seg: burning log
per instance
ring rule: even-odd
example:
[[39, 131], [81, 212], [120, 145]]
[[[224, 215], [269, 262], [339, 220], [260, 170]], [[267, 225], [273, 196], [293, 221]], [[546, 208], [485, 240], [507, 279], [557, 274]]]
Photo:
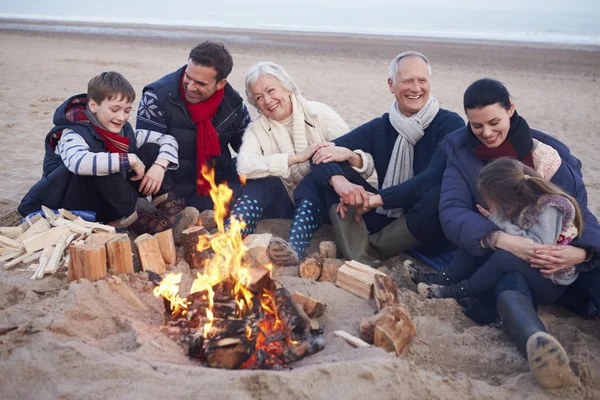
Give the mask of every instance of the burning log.
[[292, 299], [299, 305], [303, 308], [303, 310], [309, 318], [317, 318], [323, 315], [326, 309], [326, 305], [306, 296], [299, 293], [292, 294]]
[[270, 270], [263, 267], [257, 268], [252, 267], [247, 269], [252, 279], [249, 288], [253, 293], [258, 294], [264, 291], [275, 291], [275, 282], [271, 279], [270, 274]]
[[284, 288], [280, 288], [275, 291], [274, 301], [276, 309], [276, 316], [282, 321], [286, 328], [291, 341], [305, 341], [310, 330], [310, 321], [308, 317], [301, 308], [296, 305], [288, 291]]
[[206, 259], [210, 258], [211, 254], [210, 250], [205, 250], [200, 253], [197, 249], [200, 236], [209, 235], [208, 231], [203, 226], [196, 226], [187, 229], [182, 232], [182, 243], [185, 259], [191, 269], [199, 269], [204, 267], [204, 263]]

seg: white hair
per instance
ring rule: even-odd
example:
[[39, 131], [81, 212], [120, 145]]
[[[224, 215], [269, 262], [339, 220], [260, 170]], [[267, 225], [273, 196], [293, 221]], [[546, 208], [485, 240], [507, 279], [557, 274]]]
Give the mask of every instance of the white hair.
[[283, 67], [272, 62], [262, 61], [251, 66], [246, 74], [245, 85], [246, 96], [249, 103], [253, 106], [258, 109], [258, 106], [251, 92], [251, 86], [255, 84], [259, 77], [263, 75], [270, 76], [277, 79], [282, 86], [289, 91], [297, 95], [300, 91], [296, 84]]
[[390, 64], [389, 69], [389, 77], [394, 85], [396, 82], [396, 78], [398, 71], [398, 65], [400, 61], [404, 58], [411, 57], [418, 57], [425, 61], [427, 65], [430, 79], [432, 74], [432, 69], [430, 64], [427, 58], [422, 54], [418, 52], [414, 51], [408, 51], [401, 53], [394, 58]]

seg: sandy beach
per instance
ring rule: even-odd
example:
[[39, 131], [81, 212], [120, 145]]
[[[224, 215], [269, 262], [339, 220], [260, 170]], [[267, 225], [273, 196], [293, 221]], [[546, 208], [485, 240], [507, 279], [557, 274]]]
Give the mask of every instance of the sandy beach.
[[[417, 399], [600, 398], [600, 322], [584, 320], [560, 308], [544, 308], [539, 312], [550, 333], [562, 342], [581, 381], [581, 387], [552, 391], [541, 390], [529, 372], [527, 363], [501, 329], [477, 325], [465, 317], [454, 300], [422, 301], [408, 282], [400, 281], [400, 296], [412, 315], [418, 331], [416, 339], [400, 359], [377, 348], [356, 349], [332, 335], [338, 328], [358, 336], [358, 320], [375, 312], [375, 302], [367, 302], [329, 283], [321, 283], [300, 279], [294, 270], [279, 269], [277, 279], [291, 292], [298, 291], [327, 303], [327, 312], [320, 322], [325, 328], [326, 347], [322, 352], [297, 362], [287, 371], [225, 371], [206, 368], [187, 358], [180, 347], [160, 332], [162, 305], [151, 293], [152, 286], [144, 272], [125, 278], [147, 307], [143, 312], [124, 302], [104, 281], [68, 284], [64, 272], [36, 281], [30, 280], [31, 272], [0, 269], [0, 323], [19, 326], [18, 330], [0, 336], [0, 397], [4, 399], [136, 399], [140, 398], [207, 399]], [[15, 209], [26, 191], [40, 178], [44, 151], [43, 139], [51, 127], [54, 110], [69, 96], [86, 91], [88, 79], [105, 70], [120, 71], [130, 80], [140, 97], [143, 86], [184, 65], [190, 48], [207, 37], [223, 41], [234, 57], [234, 69], [228, 80], [242, 95], [245, 72], [254, 63], [268, 59], [284, 66], [308, 99], [327, 103], [353, 128], [386, 112], [392, 99], [387, 87], [387, 67], [397, 53], [413, 48], [429, 56], [433, 69], [432, 93], [442, 106], [463, 115], [462, 96], [467, 86], [477, 78], [490, 77], [503, 81], [513, 96], [518, 111], [532, 127], [552, 135], [565, 142], [582, 162], [591, 211], [600, 216], [600, 114], [600, 48], [415, 39], [371, 36], [303, 34], [213, 30], [198, 30], [197, 39], [148, 38], [0, 30], [0, 78], [5, 87], [0, 93], [0, 226], [13, 226], [21, 220]], [[268, 222], [259, 229], [285, 235], [285, 223]], [[399, 256], [385, 263], [394, 272], [403, 259]], [[190, 274], [186, 264], [180, 263], [176, 269]], [[326, 226], [319, 238], [331, 235]]]

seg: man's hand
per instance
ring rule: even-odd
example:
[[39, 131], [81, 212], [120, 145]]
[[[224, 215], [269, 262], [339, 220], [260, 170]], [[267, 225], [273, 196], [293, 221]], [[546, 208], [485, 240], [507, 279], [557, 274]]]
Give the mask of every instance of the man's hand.
[[144, 176], [141, 183], [139, 188], [139, 192], [143, 193], [144, 195], [155, 194], [159, 191], [166, 172], [162, 166], [154, 164], [150, 167]]
[[586, 258], [586, 252], [584, 249], [569, 245], [562, 246], [552, 245], [536, 245], [535, 248], [534, 254], [531, 260], [531, 267], [541, 269], [541, 274], [552, 274], [563, 269], [582, 263]]
[[354, 184], [348, 181], [344, 176], [340, 175], [336, 175], [330, 178], [330, 183], [335, 191], [340, 197], [345, 204], [355, 206], [360, 205], [362, 206], [365, 201], [368, 197], [368, 193], [362, 186]]
[[344, 147], [338, 147], [332, 142], [330, 147], [323, 147], [316, 151], [314, 155], [312, 160], [314, 164], [326, 163], [335, 162], [341, 162], [348, 161], [356, 153]]
[[142, 179], [145, 173], [145, 166], [141, 160], [134, 154], [129, 152], [128, 157], [130, 168], [130, 170], [134, 172], [135, 176], [131, 177], [130, 180], [135, 181]]
[[295, 155], [290, 155], [288, 158], [288, 166], [289, 166], [305, 162], [311, 158], [317, 151], [323, 148], [327, 148], [335, 145], [329, 141], [324, 143], [314, 144], [310, 146], [305, 150]]

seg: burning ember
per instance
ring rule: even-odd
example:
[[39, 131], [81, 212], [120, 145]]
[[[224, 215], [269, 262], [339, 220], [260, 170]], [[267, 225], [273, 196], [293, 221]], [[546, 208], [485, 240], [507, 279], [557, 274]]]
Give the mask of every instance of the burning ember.
[[211, 186], [210, 194], [215, 206], [215, 219], [218, 230], [215, 234], [204, 233], [199, 238], [196, 252], [208, 255], [203, 261], [204, 267], [202, 272], [198, 272], [187, 297], [180, 297], [179, 290], [182, 274], [168, 274], [162, 280], [157, 274], [150, 277], [157, 286], [154, 290], [155, 297], [163, 297], [166, 312], [165, 324], [162, 329], [167, 335], [184, 346], [189, 356], [205, 361], [208, 366], [221, 368], [284, 369], [290, 362], [321, 350], [324, 346], [320, 331], [310, 331], [310, 321], [301, 307], [294, 302], [286, 288], [277, 288], [270, 275], [272, 266], [268, 264], [261, 268], [252, 267], [243, 259], [247, 249], [244, 245], [241, 233], [246, 224], [232, 216], [227, 228], [224, 221], [228, 213], [227, 207], [232, 195], [232, 190], [224, 184], [216, 185], [214, 181], [214, 171], [203, 170], [203, 175]]

